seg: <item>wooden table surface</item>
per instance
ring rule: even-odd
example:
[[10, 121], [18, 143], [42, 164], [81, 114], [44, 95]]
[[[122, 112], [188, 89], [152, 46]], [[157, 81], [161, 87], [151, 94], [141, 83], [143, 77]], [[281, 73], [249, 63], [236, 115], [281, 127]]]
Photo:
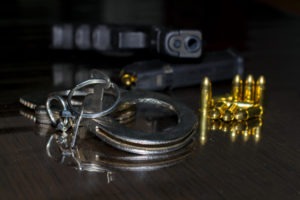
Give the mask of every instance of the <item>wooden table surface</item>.
[[[208, 132], [206, 144], [197, 145], [194, 151], [187, 158], [172, 166], [149, 171], [137, 170], [128, 171], [112, 169], [110, 173], [100, 173], [80, 171], [58, 163], [48, 157], [45, 148], [47, 137], [36, 134], [35, 124], [19, 114], [20, 106], [17, 99], [23, 94], [48, 88], [52, 81], [52, 69], [50, 64], [44, 63], [29, 62], [23, 63], [17, 62], [1, 64], [0, 129], [0, 199], [145, 199], [283, 199], [300, 199], [300, 133], [299, 129], [300, 113], [300, 77], [300, 21], [292, 19], [249, 23], [248, 27], [247, 50], [242, 52], [245, 59], [246, 74], [265, 75], [267, 82], [264, 119], [260, 140], [256, 142], [252, 136], [246, 139], [239, 135], [233, 143], [229, 134], [218, 132]], [[196, 112], [198, 108], [200, 86], [178, 89], [172, 92], [171, 96], [183, 102]], [[213, 91], [219, 92], [226, 90], [230, 91], [231, 82], [213, 83]]]

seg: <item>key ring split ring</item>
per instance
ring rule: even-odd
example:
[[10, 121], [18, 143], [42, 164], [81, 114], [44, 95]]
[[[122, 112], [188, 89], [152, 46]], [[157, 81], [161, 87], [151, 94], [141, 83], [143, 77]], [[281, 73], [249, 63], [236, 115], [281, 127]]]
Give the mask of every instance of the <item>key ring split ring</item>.
[[[58, 125], [56, 124], [60, 123], [56, 120], [55, 119], [52, 111], [50, 107], [51, 102], [54, 100], [58, 101], [62, 106], [63, 107], [63, 111], [66, 111], [67, 109], [67, 105], [63, 98], [61, 96], [55, 95], [53, 96], [49, 96], [46, 103], [46, 110], [48, 114], [52, 124], [54, 125]], [[65, 121], [68, 119], [66, 119], [63, 121], [64, 125], [67, 125], [68, 121]]]
[[116, 94], [116, 99], [114, 103], [108, 108], [105, 110], [101, 111], [97, 113], [82, 113], [82, 118], [89, 118], [89, 119], [93, 118], [97, 118], [102, 117], [112, 112], [117, 106], [120, 100], [120, 91], [119, 87], [115, 84], [111, 82], [107, 82], [106, 80], [100, 79], [90, 79], [88, 80], [83, 82], [77, 85], [69, 92], [67, 100], [70, 109], [76, 116], [80, 115], [80, 112], [79, 112], [72, 106], [71, 101], [74, 93], [80, 89], [90, 85], [100, 84], [104, 84], [105, 88], [110, 88], [110, 87], [115, 90]]
[[[104, 77], [103, 79], [90, 79], [83, 82], [77, 85], [71, 90], [69, 90], [51, 93], [46, 102], [46, 110], [49, 116], [51, 123], [55, 126], [59, 125], [59, 120], [56, 120], [54, 116], [53, 112], [51, 109], [51, 104], [53, 100], [57, 101], [61, 104], [63, 108], [63, 112], [62, 112], [65, 118], [62, 122], [64, 127], [67, 128], [68, 122], [68, 118], [72, 118], [80, 116], [80, 118], [98, 118], [106, 115], [114, 111], [118, 104], [120, 100], [120, 91], [119, 87], [115, 84], [111, 82], [109, 78]], [[107, 89], [112, 88], [115, 92], [116, 99], [112, 105], [108, 108], [99, 112], [95, 113], [90, 113], [78, 112], [74, 107], [72, 101], [72, 97], [80, 95], [86, 96], [86, 95], [90, 94], [86, 92], [81, 92], [80, 89], [84, 88], [84, 87], [92, 85], [96, 85], [97, 84], [103, 85], [105, 89]], [[63, 97], [59, 96], [59, 94], [66, 96], [67, 94], [67, 101], [65, 101]]]

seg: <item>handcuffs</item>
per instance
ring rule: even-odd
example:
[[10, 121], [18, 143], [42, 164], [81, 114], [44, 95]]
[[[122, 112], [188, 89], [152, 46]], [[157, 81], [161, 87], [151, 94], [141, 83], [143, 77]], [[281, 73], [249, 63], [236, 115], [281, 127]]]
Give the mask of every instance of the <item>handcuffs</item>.
[[[59, 145], [63, 156], [68, 155], [78, 160], [78, 147], [77, 143], [79, 128], [83, 126], [89, 131], [106, 143], [120, 150], [131, 153], [135, 153], [135, 158], [143, 158], [148, 155], [147, 160], [154, 160], [160, 158], [175, 158], [169, 155], [177, 155], [183, 152], [187, 152], [186, 147], [191, 147], [195, 140], [195, 134], [197, 131], [198, 123], [197, 118], [193, 111], [184, 105], [164, 95], [152, 92], [144, 91], [129, 91], [121, 89], [114, 83], [110, 81], [109, 77], [100, 72], [94, 71], [94, 77], [76, 85], [73, 89], [69, 90], [50, 93], [47, 98], [45, 106], [32, 103], [26, 102], [26, 98], [19, 100], [25, 105], [35, 108], [36, 116], [36, 120], [45, 123], [50, 123], [62, 134], [56, 134], [51, 136], [47, 145], [47, 152], [50, 152], [50, 147], [54, 139]], [[176, 116], [176, 125], [165, 129], [161, 132], [150, 133], [140, 130], [130, 128], [126, 124], [132, 120], [135, 116], [135, 107], [140, 104], [147, 104], [173, 112]], [[81, 166], [90, 166], [77, 161]], [[50, 157], [52, 153], [48, 153]]]

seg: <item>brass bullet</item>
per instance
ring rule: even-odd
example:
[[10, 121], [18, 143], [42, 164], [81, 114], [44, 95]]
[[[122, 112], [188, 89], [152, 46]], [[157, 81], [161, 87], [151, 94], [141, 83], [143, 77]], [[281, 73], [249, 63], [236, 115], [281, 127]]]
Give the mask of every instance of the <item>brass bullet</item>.
[[235, 102], [235, 103], [238, 107], [242, 109], [246, 109], [253, 106], [253, 103], [241, 102]]
[[211, 83], [208, 77], [204, 77], [202, 82], [201, 95], [201, 100], [200, 105], [201, 103], [200, 111], [203, 112], [207, 112], [207, 110], [211, 104], [212, 94]]
[[233, 120], [234, 118], [234, 116], [230, 111], [226, 110], [222, 118], [225, 122], [228, 122]]
[[137, 77], [131, 74], [125, 73], [121, 76], [121, 81], [123, 84], [124, 85], [128, 87], [129, 87], [136, 83], [137, 79]]
[[243, 86], [243, 81], [239, 75], [236, 75], [233, 80], [232, 85], [232, 100], [235, 101], [240, 101], [242, 100], [243, 92], [242, 94]]
[[206, 115], [204, 114], [207, 112], [202, 112], [202, 115], [200, 116], [199, 131], [200, 132], [199, 139], [200, 144], [203, 145], [206, 143], [207, 135], [207, 129], [209, 128], [208, 125], [208, 120]]
[[251, 118], [259, 117], [263, 114], [263, 110], [261, 106], [260, 105], [257, 105], [250, 107], [246, 109], [240, 109], [236, 112], [235, 117], [235, 119], [239, 121], [243, 120], [247, 120]]
[[204, 77], [202, 81], [201, 95], [200, 110], [200, 121], [199, 126], [200, 132], [200, 144], [204, 145], [206, 141], [206, 134], [208, 126], [207, 122], [208, 118], [207, 120], [208, 107], [209, 108], [211, 104], [212, 94], [211, 87], [211, 83], [208, 77]]
[[247, 116], [247, 114], [245, 110], [246, 109], [239, 108], [235, 115], [234, 116], [235, 119], [239, 121], [246, 120]]
[[218, 119], [222, 117], [225, 111], [228, 107], [227, 103], [225, 102], [217, 102], [214, 107], [215, 108], [210, 109], [208, 112], [208, 117], [211, 119]]
[[227, 122], [230, 121], [234, 120], [234, 116], [239, 107], [238, 106], [238, 105], [234, 103], [232, 104], [231, 104], [227, 110], [226, 109], [223, 115], [223, 120]]
[[[220, 96], [212, 98], [212, 102], [211, 107], [216, 108], [216, 107], [220, 107], [220, 105], [224, 104], [228, 105], [226, 106], [228, 107], [223, 108], [223, 113], [225, 109], [229, 107], [232, 103], [232, 96], [229, 95], [231, 94], [227, 94], [221, 97]], [[226, 105], [222, 105], [224, 106]]]
[[208, 118], [213, 119], [215, 120], [220, 118], [221, 116], [221, 115], [220, 111], [216, 108], [213, 108], [209, 110], [208, 113]]
[[248, 75], [245, 81], [244, 88], [244, 94], [243, 98], [245, 99], [242, 99], [246, 102], [252, 103], [254, 102], [255, 88], [255, 83], [254, 79], [252, 75]]
[[227, 105], [230, 105], [232, 101], [232, 99], [233, 99], [231, 95], [227, 93], [228, 94], [226, 94], [222, 96], [217, 96], [212, 99], [213, 105], [211, 106], [213, 106], [218, 102], [225, 102], [229, 104]]
[[266, 84], [264, 76], [260, 76], [256, 82], [255, 93], [255, 103], [261, 105], [262, 107], [263, 103], [264, 97], [263, 99], [265, 88], [265, 84]]

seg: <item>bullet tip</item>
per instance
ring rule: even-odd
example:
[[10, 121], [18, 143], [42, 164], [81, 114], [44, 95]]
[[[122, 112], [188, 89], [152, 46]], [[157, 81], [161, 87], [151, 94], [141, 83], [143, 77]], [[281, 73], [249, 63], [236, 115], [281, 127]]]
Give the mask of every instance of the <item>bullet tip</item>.
[[211, 84], [210, 79], [208, 77], [204, 77], [202, 83], [202, 85], [206, 86], [210, 86]]
[[233, 83], [238, 84], [240, 83], [241, 79], [240, 75], [236, 75], [233, 80]]
[[265, 77], [264, 76], [260, 76], [257, 81], [258, 84], [261, 85], [265, 85]]
[[249, 83], [253, 83], [254, 81], [254, 79], [252, 75], [250, 75], [252, 74], [248, 75], [245, 82], [247, 83], [245, 84]]

